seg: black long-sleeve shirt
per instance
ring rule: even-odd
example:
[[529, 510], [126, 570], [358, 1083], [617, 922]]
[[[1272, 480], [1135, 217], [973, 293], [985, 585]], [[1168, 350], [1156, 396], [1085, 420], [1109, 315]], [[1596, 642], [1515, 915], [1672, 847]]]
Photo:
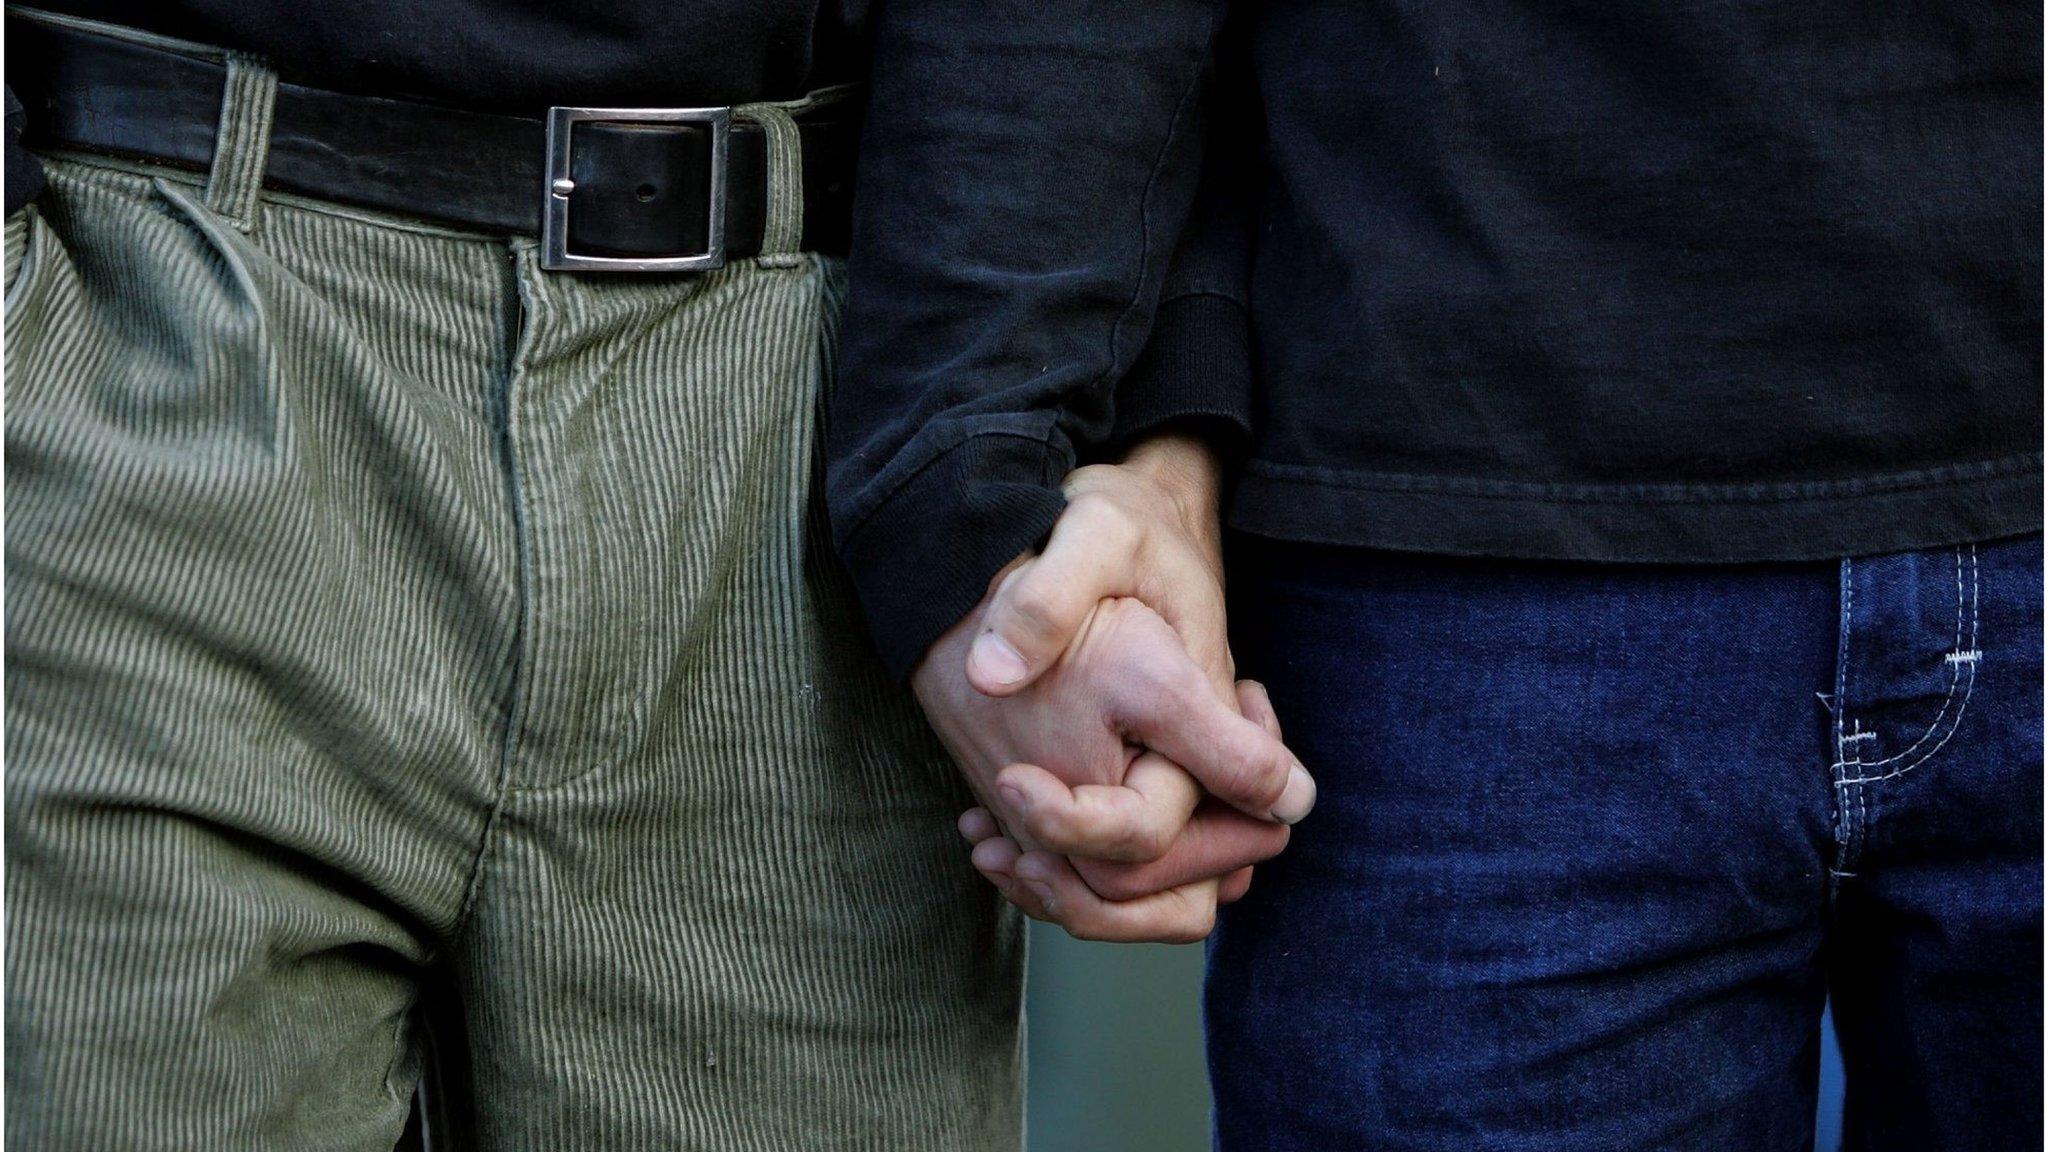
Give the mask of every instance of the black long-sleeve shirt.
[[[836, 405], [832, 510], [886, 655], [903, 669], [975, 600], [993, 569], [1035, 540], [1057, 514], [1059, 474], [1117, 428], [1106, 408], [1121, 377], [1128, 409], [1205, 392], [1200, 408], [1239, 413], [1255, 430], [1230, 522], [1255, 534], [1330, 543], [1511, 557], [1694, 562], [1784, 560], [1872, 553], [2038, 531], [2041, 523], [2041, 15], [2038, 7], [1967, 0], [1856, 7], [1661, 0], [1657, 4], [1307, 0], [1246, 5], [1218, 50], [1247, 77], [1210, 101], [1250, 122], [1211, 141], [1208, 172], [1250, 185], [1250, 229], [1206, 226], [1181, 255], [1213, 276], [1158, 308], [1156, 348], [1129, 374], [1166, 242], [1194, 173], [1177, 116], [1213, 13], [1194, 6], [1051, 12], [1057, 27], [1021, 45], [922, 4], [884, 7], [878, 88], [861, 194], [848, 343]], [[1243, 381], [1236, 404], [1208, 389], [1217, 377]]]
[[1206, 112], [1202, 89], [1224, 7], [1218, 0], [1158, 0], [1126, 5], [1056, 1], [978, 6], [971, 20], [950, 0], [891, 0], [876, 12], [875, 59], [860, 166], [841, 386], [834, 397], [828, 494], [836, 538], [853, 573], [884, 658], [900, 673], [911, 667], [934, 638], [975, 604], [994, 571], [1045, 534], [1063, 507], [1059, 482], [1089, 451], [1119, 431], [1114, 391], [1146, 347], [1152, 316], [1195, 194]]

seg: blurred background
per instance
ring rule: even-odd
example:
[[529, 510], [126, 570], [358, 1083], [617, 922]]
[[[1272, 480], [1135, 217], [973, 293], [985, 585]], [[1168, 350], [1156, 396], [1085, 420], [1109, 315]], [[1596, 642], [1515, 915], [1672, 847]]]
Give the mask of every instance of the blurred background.
[[[1061, 930], [1034, 922], [1031, 927], [1027, 999], [1029, 1079], [1027, 1152], [1197, 1152], [1208, 1147], [1209, 1096], [1204, 1072], [1200, 1011], [1203, 951], [1200, 946], [1144, 946], [1091, 944], [1074, 941]], [[1842, 1072], [1830, 1020], [1824, 1043], [1816, 1148], [1829, 1151], [1838, 1147]]]

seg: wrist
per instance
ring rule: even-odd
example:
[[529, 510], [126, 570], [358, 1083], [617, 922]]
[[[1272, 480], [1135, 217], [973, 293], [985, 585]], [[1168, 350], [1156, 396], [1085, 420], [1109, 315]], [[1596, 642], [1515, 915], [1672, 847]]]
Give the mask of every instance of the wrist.
[[1219, 516], [1223, 468], [1218, 453], [1205, 438], [1187, 429], [1158, 432], [1134, 444], [1119, 465], [1172, 501], [1183, 521], [1193, 528], [1213, 530]]

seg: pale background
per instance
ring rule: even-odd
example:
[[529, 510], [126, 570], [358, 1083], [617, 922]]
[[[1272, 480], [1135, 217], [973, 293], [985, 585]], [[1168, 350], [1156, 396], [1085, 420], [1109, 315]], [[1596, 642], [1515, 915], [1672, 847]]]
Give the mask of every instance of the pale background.
[[[1202, 947], [1105, 945], [1076, 942], [1054, 927], [1031, 925], [1028, 986], [1029, 1152], [1200, 1152], [1208, 1147], [1208, 1092], [1204, 1073], [1200, 1017]], [[1841, 1070], [1831, 1028], [1825, 1042], [1816, 1148], [1830, 1151], [1838, 1146]]]

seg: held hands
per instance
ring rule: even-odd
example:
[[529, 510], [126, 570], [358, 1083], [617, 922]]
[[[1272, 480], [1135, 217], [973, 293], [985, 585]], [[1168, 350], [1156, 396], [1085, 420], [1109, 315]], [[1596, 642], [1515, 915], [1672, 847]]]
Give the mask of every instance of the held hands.
[[[1121, 941], [1193, 942], [1207, 936], [1214, 925], [1217, 907], [1241, 897], [1249, 888], [1253, 868], [1247, 865], [1209, 879], [1162, 888], [1180, 876], [1229, 868], [1234, 861], [1267, 859], [1286, 846], [1285, 825], [1255, 825], [1265, 832], [1248, 836], [1234, 849], [1227, 843], [1234, 833], [1242, 834], [1246, 817], [1213, 809], [1195, 817], [1185, 828], [1166, 858], [1119, 874], [1092, 860], [1044, 851], [1025, 852], [1004, 835], [990, 811], [977, 807], [962, 815], [959, 830], [975, 847], [972, 858], [977, 868], [1028, 915], [1062, 925], [1076, 938]], [[1246, 715], [1262, 707], [1272, 736], [1280, 736], [1260, 687], [1244, 681]], [[1147, 751], [1140, 760], [1158, 755]]]
[[1314, 783], [1282, 741], [1261, 687], [1234, 683], [1224, 624], [1215, 462], [1204, 445], [1188, 437], [1160, 437], [1144, 444], [1122, 464], [1079, 469], [1068, 480], [1069, 505], [1042, 554], [1021, 558], [997, 576], [989, 596], [934, 645], [912, 680], [920, 701], [983, 805], [960, 821], [978, 867], [1027, 913], [1060, 923], [1078, 937], [1123, 940], [1190, 940], [1208, 934], [1217, 905], [1243, 894], [1252, 864], [1284, 848], [1288, 827], [1314, 804]]

